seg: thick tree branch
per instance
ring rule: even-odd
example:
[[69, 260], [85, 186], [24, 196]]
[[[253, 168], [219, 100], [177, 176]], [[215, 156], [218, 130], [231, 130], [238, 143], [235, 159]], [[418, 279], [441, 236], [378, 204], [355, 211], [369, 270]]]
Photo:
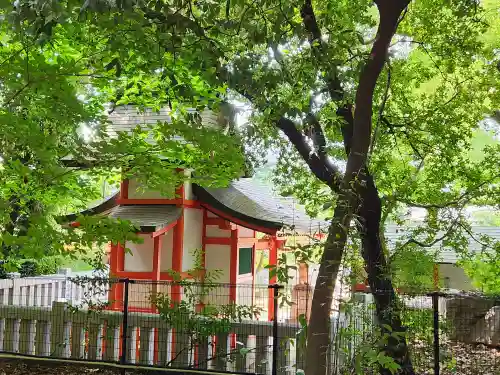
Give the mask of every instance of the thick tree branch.
[[[305, 0], [305, 1], [301, 9], [301, 15], [305, 29], [309, 34], [309, 42], [314, 55], [318, 61], [322, 61], [325, 52], [323, 42], [321, 38], [322, 36], [314, 11], [311, 0]], [[343, 99], [344, 93], [337, 71], [336, 66], [332, 66], [329, 61], [330, 69], [326, 75], [326, 82], [331, 99], [335, 101], [339, 101]]]
[[369, 155], [372, 155], [377, 139], [381, 119], [383, 115], [387, 101], [389, 96], [389, 92], [391, 81], [391, 71], [390, 64], [388, 64], [389, 70], [388, 68], [387, 75], [387, 80], [385, 89], [381, 105], [378, 112], [378, 116], [376, 125], [373, 134], [373, 136], [369, 151]]
[[394, 34], [402, 11], [405, 9], [409, 2], [408, 0], [403, 1], [399, 0], [390, 1], [386, 0], [379, 0], [375, 2], [378, 8], [380, 16], [380, 20], [377, 32], [377, 36], [371, 50], [370, 57], [362, 69], [356, 94], [352, 145], [350, 154], [347, 163], [345, 178], [346, 182], [350, 182], [365, 164], [370, 144], [372, 127], [373, 99], [374, 90], [379, 76], [386, 61], [389, 45]]
[[312, 126], [311, 136], [313, 144], [320, 159], [325, 165], [326, 168], [333, 174], [338, 174], [340, 182], [340, 173], [329, 157], [327, 153], [326, 146], [326, 138], [323, 129], [321, 125], [315, 116], [311, 113], [309, 113], [306, 118], [306, 123]]
[[281, 117], [276, 123], [277, 128], [283, 132], [294, 146], [315, 176], [329, 186], [333, 190], [339, 192], [341, 177], [340, 173], [332, 164], [332, 168], [329, 168], [307, 143], [306, 139], [302, 133], [291, 120], [284, 117]]
[[336, 114], [344, 120], [344, 124], [341, 127], [341, 133], [342, 131], [344, 145], [346, 156], [349, 156], [351, 147], [353, 132], [354, 117], [353, 116], [353, 108], [352, 104], [347, 104], [337, 109]]

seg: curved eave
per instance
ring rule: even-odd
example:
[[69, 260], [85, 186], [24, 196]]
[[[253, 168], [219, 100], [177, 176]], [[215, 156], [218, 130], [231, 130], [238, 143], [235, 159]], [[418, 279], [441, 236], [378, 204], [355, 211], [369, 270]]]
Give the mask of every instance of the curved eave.
[[264, 233], [273, 234], [282, 229], [284, 225], [278, 222], [269, 221], [250, 216], [234, 210], [228, 207], [215, 198], [208, 192], [200, 186], [193, 184], [193, 192], [201, 203], [207, 210], [236, 224]]
[[79, 215], [85, 216], [88, 215], [96, 215], [104, 213], [108, 211], [117, 205], [117, 201], [119, 197], [120, 192], [118, 192], [113, 195], [107, 198], [97, 205], [80, 212], [71, 214], [61, 217], [61, 221], [70, 223], [75, 221]]

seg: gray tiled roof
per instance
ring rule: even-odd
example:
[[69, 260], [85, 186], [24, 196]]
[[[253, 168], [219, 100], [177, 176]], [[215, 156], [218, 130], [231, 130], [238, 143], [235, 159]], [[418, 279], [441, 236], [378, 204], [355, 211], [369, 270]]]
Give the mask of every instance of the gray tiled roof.
[[[395, 225], [388, 225], [386, 228], [385, 235], [389, 249], [394, 249], [397, 242], [405, 242], [413, 229], [415, 229], [415, 226], [402, 227]], [[429, 248], [429, 251], [437, 251], [439, 260], [444, 263], [457, 263], [459, 256], [454, 249], [447, 247], [443, 247], [441, 242], [439, 242]], [[480, 235], [486, 235], [490, 237], [495, 241], [500, 241], [500, 227], [488, 226], [472, 226], [472, 233], [476, 239], [480, 239]], [[468, 250], [474, 252], [482, 252], [482, 246], [472, 238], [469, 237]], [[444, 232], [436, 235], [437, 238], [443, 236]]]
[[[107, 129], [107, 133], [112, 137], [116, 137], [119, 131], [120, 132], [130, 133], [138, 126], [145, 130], [149, 127], [157, 125], [158, 122], [164, 122], [168, 123], [172, 122], [170, 114], [171, 112], [168, 107], [164, 107], [157, 111], [147, 108], [141, 113], [136, 106], [130, 105], [117, 106], [114, 111], [108, 116], [110, 123]], [[202, 122], [205, 126], [212, 127], [217, 127], [217, 115], [213, 112], [209, 110], [201, 111]], [[153, 143], [154, 142], [152, 136], [150, 135], [146, 141]], [[197, 111], [193, 109], [187, 109], [187, 112], [192, 113]], [[181, 141], [182, 137], [174, 137], [174, 139]]]
[[90, 203], [88, 208], [82, 211], [65, 215], [63, 220], [67, 222], [76, 220], [78, 215], [91, 215], [104, 214], [110, 210], [115, 206], [116, 206], [116, 202], [119, 196], [119, 191], [114, 191], [108, 196]]
[[249, 178], [242, 178], [233, 182], [226, 188], [205, 188], [204, 190], [224, 206], [231, 210], [252, 218], [268, 222], [280, 227], [293, 226], [295, 230], [302, 233], [311, 234], [325, 229], [327, 223], [323, 221], [310, 218], [301, 206], [295, 204], [293, 200], [283, 198], [272, 192], [270, 188], [257, 180]]
[[148, 232], [159, 230], [176, 221], [181, 216], [181, 209], [175, 206], [167, 205], [125, 205], [123, 206], [117, 206], [113, 208], [109, 216], [115, 218], [119, 218], [123, 220], [128, 220], [141, 228], [141, 230]]
[[[146, 108], [141, 113], [135, 105], [122, 105], [116, 107], [108, 117], [109, 123], [106, 129], [106, 133], [112, 138], [117, 138], [119, 133], [125, 133], [129, 134], [139, 126], [144, 131], [158, 124], [158, 122], [165, 123], [170, 123], [172, 120], [170, 115], [171, 111], [169, 107], [163, 107], [158, 111], [154, 111], [150, 108]], [[217, 113], [208, 109], [199, 112], [201, 117], [202, 124], [208, 128], [217, 128], [219, 125], [219, 118]], [[61, 161], [69, 166], [73, 166], [76, 162], [73, 155], [68, 155], [61, 158]], [[151, 132], [145, 140], [151, 144], [156, 143]], [[172, 139], [181, 142], [185, 141], [182, 137], [175, 135]], [[189, 113], [195, 113], [197, 109], [191, 108], [185, 109]], [[166, 158], [161, 155], [159, 157], [163, 159]]]

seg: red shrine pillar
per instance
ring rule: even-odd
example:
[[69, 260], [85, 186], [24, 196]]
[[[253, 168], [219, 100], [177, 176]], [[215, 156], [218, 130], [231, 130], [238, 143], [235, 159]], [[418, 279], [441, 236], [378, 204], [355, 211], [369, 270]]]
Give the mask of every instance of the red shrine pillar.
[[[270, 240], [269, 255], [269, 265], [273, 265], [273, 266], [277, 267], [278, 263], [278, 251], [277, 240], [276, 235], [273, 235]], [[269, 288], [269, 292], [268, 301], [268, 319], [269, 321], [273, 320], [274, 316], [274, 289]], [[276, 284], [277, 282], [277, 278], [275, 274], [274, 276], [269, 278], [269, 285]], [[276, 269], [272, 272], [275, 273]], [[271, 269], [268, 271], [271, 272]]]

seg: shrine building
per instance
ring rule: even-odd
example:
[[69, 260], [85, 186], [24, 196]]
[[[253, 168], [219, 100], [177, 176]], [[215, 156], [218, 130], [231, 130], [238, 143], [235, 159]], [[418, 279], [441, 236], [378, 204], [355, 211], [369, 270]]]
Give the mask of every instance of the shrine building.
[[[255, 259], [259, 251], [268, 251], [269, 264], [276, 265], [278, 257], [278, 252], [284, 248], [286, 240], [278, 236], [288, 227], [293, 227], [295, 232], [306, 234], [319, 231], [321, 223], [309, 218], [304, 211], [271, 192], [268, 187], [250, 178], [240, 178], [224, 188], [205, 188], [189, 181], [190, 171], [185, 170], [186, 180], [176, 191], [175, 198], [141, 186], [133, 177], [122, 181], [119, 192], [81, 213], [85, 215], [104, 215], [130, 221], [140, 229], [139, 236], [144, 240], [141, 244], [130, 242], [110, 245], [110, 276], [114, 278], [125, 278], [155, 282], [172, 280], [172, 275], [167, 271], [172, 270], [186, 278], [192, 277], [186, 272], [195, 266], [195, 250], [201, 250], [202, 264], [206, 271], [220, 270], [218, 283], [227, 284], [227, 294], [218, 296], [223, 302], [249, 305], [257, 303], [255, 296]], [[158, 121], [168, 122], [170, 118], [168, 110], [139, 112], [132, 106], [118, 107], [109, 117], [111, 123], [110, 132], [130, 131], [137, 126], [155, 125]], [[155, 311], [147, 299], [152, 283], [130, 283], [129, 304], [131, 311]], [[123, 297], [123, 284], [117, 283], [111, 287], [109, 298], [112, 308], [119, 308]], [[260, 306], [264, 311], [263, 318], [271, 319], [273, 312], [272, 290], [268, 291], [265, 303]], [[181, 298], [181, 294], [173, 288], [180, 288], [174, 284], [157, 283], [161, 292], [171, 293], [171, 299]], [[203, 115], [203, 122], [216, 123], [221, 117], [207, 110]], [[275, 276], [267, 280], [271, 284], [276, 282]], [[238, 285], [245, 286], [240, 292]]]

